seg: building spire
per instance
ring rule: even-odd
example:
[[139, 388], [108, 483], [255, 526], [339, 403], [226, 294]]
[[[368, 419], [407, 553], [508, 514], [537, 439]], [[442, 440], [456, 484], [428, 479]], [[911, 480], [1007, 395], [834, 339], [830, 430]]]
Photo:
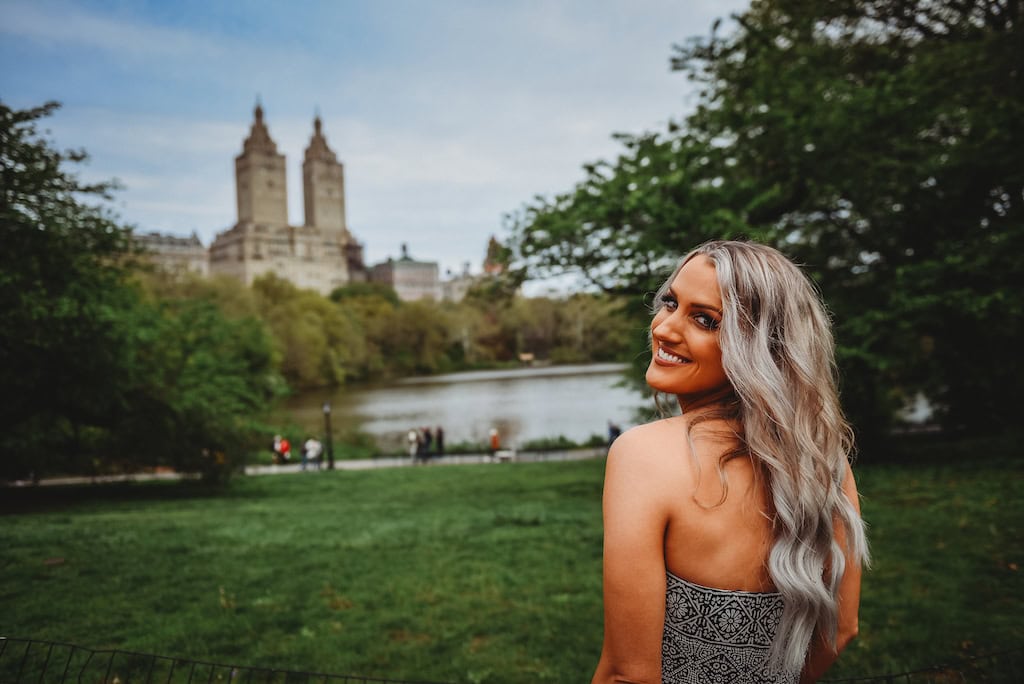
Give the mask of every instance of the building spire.
[[319, 112], [318, 107], [314, 119], [314, 132], [309, 144], [305, 152], [305, 160], [321, 160], [336, 163], [337, 159], [336, 154], [332, 151], [328, 145], [322, 129], [322, 123]]
[[257, 152], [259, 153], [276, 154], [277, 150], [276, 145], [270, 136], [263, 118], [264, 112], [258, 95], [257, 101], [254, 111], [254, 122], [251, 127], [249, 137], [244, 141], [243, 148], [243, 153]]

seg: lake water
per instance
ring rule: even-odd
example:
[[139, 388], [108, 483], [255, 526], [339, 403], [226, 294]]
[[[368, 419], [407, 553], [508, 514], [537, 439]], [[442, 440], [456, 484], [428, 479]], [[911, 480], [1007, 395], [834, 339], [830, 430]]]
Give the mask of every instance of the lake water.
[[588, 364], [490, 371], [479, 371], [404, 379], [384, 386], [349, 388], [304, 393], [285, 402], [283, 417], [317, 434], [323, 433], [322, 404], [331, 401], [333, 431], [356, 428], [373, 435], [382, 449], [401, 449], [409, 428], [443, 426], [448, 444], [467, 441], [486, 444], [490, 428], [498, 428], [504, 446], [518, 446], [527, 441], [561, 435], [580, 443], [595, 435], [607, 436], [608, 422], [612, 421], [624, 429], [634, 422], [638, 409], [653, 409], [652, 400], [632, 389], [620, 386], [627, 366], [620, 364]]

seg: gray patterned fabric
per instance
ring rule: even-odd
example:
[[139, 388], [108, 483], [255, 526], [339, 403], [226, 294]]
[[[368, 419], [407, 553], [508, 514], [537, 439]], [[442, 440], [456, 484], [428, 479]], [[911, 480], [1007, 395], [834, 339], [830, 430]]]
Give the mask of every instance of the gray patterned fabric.
[[709, 588], [694, 584], [667, 572], [666, 607], [662, 651], [662, 684], [748, 683], [753, 684], [790, 684], [798, 681], [800, 672], [782, 672], [771, 669], [768, 662], [770, 646], [779, 624], [783, 608], [782, 596], [777, 593], [756, 593]]

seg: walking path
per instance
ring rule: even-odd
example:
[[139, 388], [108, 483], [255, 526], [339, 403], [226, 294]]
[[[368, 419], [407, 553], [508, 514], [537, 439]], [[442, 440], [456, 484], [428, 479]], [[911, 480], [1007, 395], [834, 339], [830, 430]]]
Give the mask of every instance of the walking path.
[[[417, 467], [445, 465], [486, 464], [513, 462], [572, 461], [604, 457], [606, 453], [606, 447], [594, 447], [569, 450], [530, 452], [516, 452], [512, 450], [501, 450], [494, 459], [488, 454], [466, 454], [431, 457], [425, 462], [412, 462], [409, 457], [383, 457], [379, 458], [335, 461], [335, 470], [362, 470], [395, 467]], [[23, 487], [28, 486], [51, 486], [161, 480], [199, 479], [199, 475], [194, 473], [157, 472], [149, 473], [48, 478], [35, 483], [26, 480], [0, 483], [0, 487], [5, 486]], [[283, 465], [251, 465], [244, 468], [244, 475], [263, 475], [286, 474], [303, 472], [299, 462]], [[306, 472], [318, 472], [311, 466], [307, 466]], [[321, 469], [327, 470], [325, 462]]]
[[[429, 458], [426, 462], [414, 462], [408, 457], [387, 457], [368, 459], [346, 460], [335, 460], [335, 470], [362, 470], [374, 468], [474, 464], [487, 464], [505, 462], [575, 461], [603, 457], [607, 451], [605, 447], [535, 452], [516, 452], [512, 450], [499, 451], [496, 459], [487, 454], [471, 454], [449, 455]], [[246, 466], [244, 470], [246, 475], [259, 475], [293, 473], [302, 472], [301, 464], [290, 464], [283, 465], [266, 465]], [[311, 466], [307, 466], [307, 472], [317, 472]], [[321, 468], [326, 470], [326, 463]]]

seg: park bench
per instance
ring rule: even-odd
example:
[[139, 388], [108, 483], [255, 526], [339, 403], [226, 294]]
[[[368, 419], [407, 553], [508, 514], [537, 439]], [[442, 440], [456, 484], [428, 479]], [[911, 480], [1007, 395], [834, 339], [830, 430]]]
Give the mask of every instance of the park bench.
[[493, 459], [497, 462], [502, 462], [506, 461], [510, 462], [516, 460], [516, 451], [513, 449], [499, 449], [494, 452]]

